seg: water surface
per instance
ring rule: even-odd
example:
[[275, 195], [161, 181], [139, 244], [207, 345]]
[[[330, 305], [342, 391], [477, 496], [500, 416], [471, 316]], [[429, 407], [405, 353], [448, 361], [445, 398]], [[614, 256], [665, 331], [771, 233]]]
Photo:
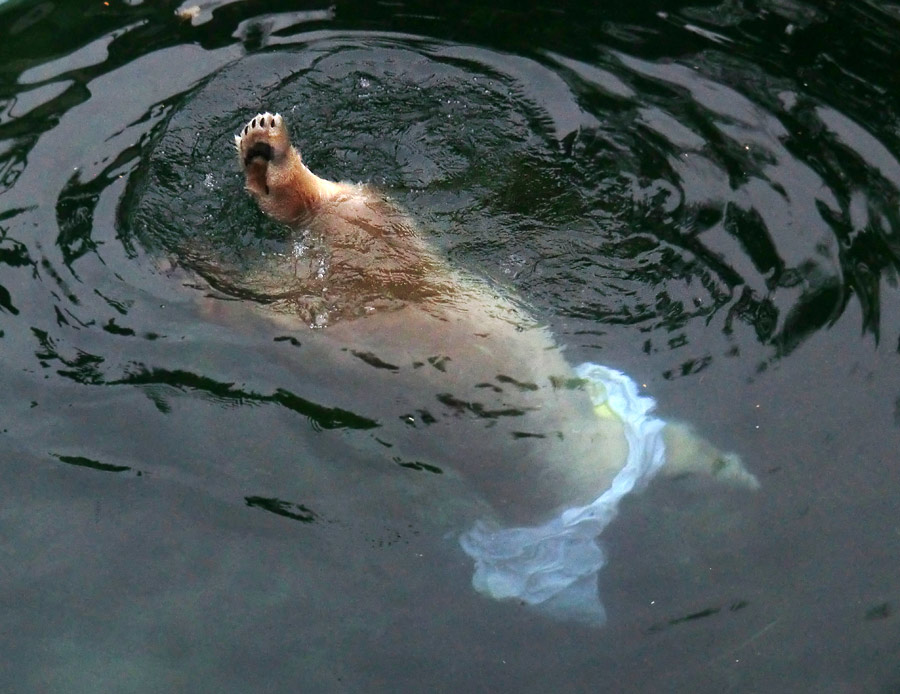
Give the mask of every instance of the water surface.
[[[894, 691], [900, 684], [897, 664], [900, 532], [896, 518], [900, 407], [898, 81], [900, 7], [889, 3], [785, 1], [569, 4], [527, 10], [515, 4], [207, 3], [193, 19], [178, 19], [173, 3], [6, 2], [0, 6], [0, 450], [4, 474], [2, 599], [3, 691], [585, 691]], [[662, 416], [694, 423], [722, 448], [739, 451], [763, 484], [752, 496], [695, 479], [659, 480], [629, 501], [603, 539], [610, 560], [599, 579], [609, 622], [600, 630], [554, 621], [516, 605], [487, 601], [470, 587], [472, 567], [455, 540], [481, 501], [462, 477], [395, 460], [378, 441], [378, 395], [365, 386], [372, 364], [324, 375], [306, 355], [307, 336], [264, 321], [240, 277], [272, 271], [291, 248], [281, 228], [263, 219], [244, 194], [230, 139], [250, 115], [266, 109], [284, 113], [310, 167], [326, 177], [373, 183], [409, 212], [453, 262], [519, 294], [557, 334], [573, 364], [589, 359], [625, 370], [658, 399]], [[206, 309], [211, 283], [222, 298], [220, 313]]]

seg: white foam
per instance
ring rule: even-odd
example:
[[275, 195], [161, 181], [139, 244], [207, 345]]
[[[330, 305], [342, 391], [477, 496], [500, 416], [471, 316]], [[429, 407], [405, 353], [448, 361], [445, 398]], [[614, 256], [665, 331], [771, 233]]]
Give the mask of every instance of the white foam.
[[547, 523], [533, 527], [502, 528], [494, 524], [480, 521], [460, 537], [460, 543], [465, 552], [475, 560], [473, 585], [478, 592], [496, 599], [517, 599], [559, 618], [597, 625], [605, 623], [605, 613], [597, 588], [597, 574], [607, 560], [597, 538], [617, 514], [619, 501], [633, 489], [644, 487], [666, 460], [662, 432], [665, 422], [651, 415], [656, 401], [640, 394], [637, 385], [624, 373], [597, 364], [585, 363], [575, 369], [576, 374], [587, 381], [587, 388], [595, 408], [606, 406], [622, 421], [629, 451], [624, 465], [609, 487], [587, 506], [569, 508]]

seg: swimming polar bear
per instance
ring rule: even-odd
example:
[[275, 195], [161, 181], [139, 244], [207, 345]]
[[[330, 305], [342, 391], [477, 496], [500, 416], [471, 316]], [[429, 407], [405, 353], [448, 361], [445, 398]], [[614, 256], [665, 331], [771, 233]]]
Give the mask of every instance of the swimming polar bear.
[[699, 473], [753, 489], [759, 484], [735, 454], [721, 452], [686, 425], [662, 422], [651, 415], [652, 405], [625, 375], [597, 365], [570, 366], [550, 333], [512, 296], [451, 266], [388, 201], [365, 186], [324, 180], [309, 170], [291, 142], [283, 116], [266, 112], [253, 117], [234, 140], [249, 192], [264, 213], [290, 227], [313, 253], [297, 253], [295, 275], [300, 289], [273, 303], [274, 314], [309, 323], [328, 346], [328, 366], [334, 370], [359, 358], [373, 367], [366, 384], [380, 395], [383, 419], [405, 421], [388, 444], [392, 455], [414, 457], [416, 464], [453, 468], [489, 502], [496, 515], [463, 535], [461, 545], [476, 560], [475, 586], [484, 594], [552, 607], [549, 611], [586, 622], [602, 623], [603, 611], [596, 595], [596, 573], [605, 561], [595, 539], [615, 514], [619, 498], [649, 480], [658, 468], [669, 474]]

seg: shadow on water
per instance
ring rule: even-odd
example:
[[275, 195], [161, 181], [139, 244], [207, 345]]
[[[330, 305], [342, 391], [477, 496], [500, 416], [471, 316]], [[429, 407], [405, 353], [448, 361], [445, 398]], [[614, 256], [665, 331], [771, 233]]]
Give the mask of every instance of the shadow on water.
[[[900, 257], [899, 12], [891, 3], [775, 1], [565, 3], [539, 8], [503, 1], [446, 6], [431, 2], [310, 4], [206, 2], [181, 19], [173, 2], [7, 2], [0, 3], [0, 444], [4, 466], [7, 569], [0, 577], [9, 642], [0, 689], [46, 691], [276, 690], [303, 682], [307, 691], [572, 690], [614, 685], [621, 691], [897, 691], [898, 530], [896, 520], [900, 329], [897, 272]], [[485, 507], [455, 469], [397, 450], [398, 431], [438, 432], [430, 405], [491, 422], [518, 418], [516, 407], [493, 409], [445, 391], [396, 422], [371, 384], [400, 374], [403, 366], [371, 351], [348, 352], [341, 372], [323, 373], [314, 331], [265, 322], [255, 304], [270, 304], [316, 249], [262, 217], [242, 191], [230, 137], [261, 108], [283, 112], [310, 168], [329, 178], [369, 182], [409, 212], [451, 260], [522, 296], [559, 337], [573, 363], [588, 359], [624, 368], [661, 401], [665, 414], [696, 422], [725, 446], [740, 451], [763, 482], [756, 499], [716, 491], [691, 478], [658, 483], [628, 502], [604, 539], [610, 561], [599, 580], [610, 623], [593, 632], [478, 597], [455, 538]], [[526, 395], [534, 384], [500, 374], [486, 389]], [[477, 463], [489, 439], [466, 441]]]

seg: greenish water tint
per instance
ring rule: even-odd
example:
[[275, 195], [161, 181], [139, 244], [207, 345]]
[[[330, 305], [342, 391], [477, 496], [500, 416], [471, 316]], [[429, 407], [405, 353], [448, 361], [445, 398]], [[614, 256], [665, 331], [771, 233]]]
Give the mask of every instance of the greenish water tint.
[[[5, 567], [0, 576], [5, 665], [0, 671], [2, 691], [499, 691], [894, 691], [900, 684], [896, 657], [900, 554], [895, 502], [900, 488], [900, 293], [900, 72], [900, 9], [892, 3], [762, 1], [515, 4], [201, 2], [193, 18], [178, 18], [174, 3], [10, 1], [0, 4], [0, 417]], [[488, 603], [470, 589], [471, 569], [452, 538], [485, 507], [455, 471], [392, 450], [402, 431], [435, 432], [435, 415], [424, 407], [389, 422], [387, 403], [366, 384], [399, 368], [369, 351], [347, 355], [345, 371], [325, 373], [313, 332], [271, 324], [247, 304], [269, 302], [295, 260], [297, 240], [261, 217], [243, 192], [230, 138], [251, 115], [265, 109], [284, 113], [310, 167], [327, 177], [371, 183], [403, 206], [455, 263], [521, 295], [557, 334], [573, 364], [587, 359], [622, 368], [655, 395], [665, 416], [694, 422], [717, 443], [740, 452], [763, 486], [753, 497], [711, 488], [697, 480], [660, 481], [630, 500], [604, 540], [611, 561], [599, 579], [610, 619], [601, 632], [554, 622], [510, 604]], [[487, 419], [516, 414], [458, 401], [460, 413]], [[497, 380], [511, 390], [529, 390], [531, 383]]]

